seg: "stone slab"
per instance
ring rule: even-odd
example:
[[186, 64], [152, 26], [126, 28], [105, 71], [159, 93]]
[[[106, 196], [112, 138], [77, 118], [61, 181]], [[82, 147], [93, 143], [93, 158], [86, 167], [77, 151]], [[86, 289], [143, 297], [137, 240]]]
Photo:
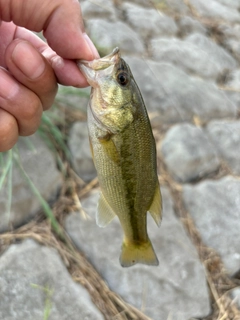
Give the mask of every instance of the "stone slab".
[[45, 247], [38, 244], [31, 239], [27, 239], [22, 244], [12, 244], [9, 248], [0, 258], [0, 319], [9, 320], [17, 320], [21, 319], [28, 320], [40, 320], [45, 319], [44, 312], [49, 308], [49, 315], [48, 320], [102, 320], [104, 319], [98, 309], [94, 306], [86, 289], [73, 281], [68, 272], [59, 255], [55, 249]]
[[220, 167], [220, 162], [213, 144], [210, 142], [208, 137], [201, 128], [195, 126], [190, 124], [175, 125], [167, 132], [162, 142], [161, 149], [160, 149], [169, 172], [176, 180], [183, 183], [192, 181], [205, 176], [216, 171]]
[[219, 253], [229, 274], [234, 274], [240, 270], [240, 253], [239, 240], [240, 218], [240, 179], [229, 176], [227, 176], [219, 180], [207, 180], [193, 186], [191, 185], [185, 185], [183, 188], [183, 197], [185, 205], [189, 213], [190, 213], [201, 236], [203, 241], [208, 247], [213, 248]]

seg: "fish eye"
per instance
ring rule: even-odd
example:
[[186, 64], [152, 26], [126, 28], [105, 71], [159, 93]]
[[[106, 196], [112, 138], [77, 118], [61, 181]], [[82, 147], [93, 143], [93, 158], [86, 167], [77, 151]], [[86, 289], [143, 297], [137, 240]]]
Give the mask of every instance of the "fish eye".
[[125, 73], [122, 72], [118, 74], [117, 79], [118, 83], [123, 86], [127, 85], [129, 81], [128, 75]]

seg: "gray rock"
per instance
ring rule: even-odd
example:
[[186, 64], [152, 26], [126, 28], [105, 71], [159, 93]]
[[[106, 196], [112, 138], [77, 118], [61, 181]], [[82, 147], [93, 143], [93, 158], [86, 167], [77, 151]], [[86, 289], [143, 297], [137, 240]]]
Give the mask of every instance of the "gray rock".
[[79, 176], [85, 181], [89, 181], [96, 177], [96, 172], [92, 158], [89, 141], [89, 137], [88, 130], [86, 122], [75, 122], [70, 130], [68, 144], [72, 155], [73, 167]]
[[[148, 0], [131, 0], [131, 2], [136, 4], [145, 8], [152, 8], [153, 6], [153, 2], [152, 4], [151, 0], [150, 1]], [[122, 0], [119, 2], [129, 2], [129, 0]]]
[[232, 274], [238, 271], [240, 267], [240, 249], [239, 244], [240, 238], [239, 234], [240, 222], [240, 182], [238, 178], [228, 176], [218, 180], [209, 180], [202, 182], [195, 186], [189, 185], [185, 185], [183, 188], [183, 198], [186, 208], [192, 217], [205, 245], [213, 248], [220, 254], [223, 261], [228, 272]]
[[21, 244], [15, 245], [11, 245], [7, 251], [0, 257], [0, 319], [11, 320], [17, 320], [21, 319], [30, 320], [40, 320], [45, 319], [44, 314], [45, 309], [50, 307], [50, 311], [49, 320], [76, 320], [80, 317], [84, 320], [90, 320], [103, 319], [103, 317], [93, 304], [86, 289], [77, 284], [72, 280], [56, 250], [41, 246], [32, 240], [28, 239]]
[[199, 79], [191, 77], [181, 70], [169, 64], [163, 63], [159, 63], [148, 60], [144, 60], [136, 58], [126, 57], [126, 60], [130, 66], [134, 76], [143, 96], [146, 106], [150, 112], [154, 112], [155, 116], [154, 120], [154, 124], [159, 124], [192, 121], [193, 117], [197, 116], [202, 122], [207, 122], [212, 119], [216, 119], [228, 117], [236, 117], [237, 112], [237, 108], [228, 98], [223, 91], [219, 90], [213, 83], [203, 81]]
[[240, 61], [240, 43], [239, 45], [240, 39], [240, 24], [228, 25], [230, 24], [222, 24], [218, 26], [219, 30], [222, 35], [221, 41], [222, 41], [224, 46], [229, 50], [238, 61]]
[[220, 165], [220, 161], [217, 157], [214, 147], [209, 141], [208, 137], [205, 134], [202, 129], [189, 124], [185, 124], [181, 125], [177, 125], [171, 128], [167, 133], [162, 143], [161, 150], [164, 160], [171, 175], [177, 180], [181, 182], [188, 182], [207, 175], [217, 170]]
[[[54, 156], [37, 134], [36, 134], [28, 138], [20, 138], [18, 142], [18, 148], [20, 156], [21, 165], [43, 198], [49, 201], [55, 198], [57, 192], [62, 182], [62, 178], [60, 173], [56, 168]], [[16, 163], [13, 164], [12, 181], [12, 188], [11, 193], [12, 195], [10, 213], [7, 208], [7, 201], [9, 194], [6, 183], [0, 191], [0, 233], [9, 229], [20, 226], [32, 218], [41, 207], [41, 205], [37, 197], [32, 191], [28, 183], [23, 176], [21, 171]]]
[[[225, 79], [224, 83], [221, 84], [223, 89], [230, 100], [235, 104], [239, 111], [240, 111], [240, 70], [238, 69], [229, 73]], [[240, 45], [239, 48], [240, 49]], [[240, 54], [240, 50], [239, 51]]]
[[237, 287], [231, 290], [230, 291], [229, 293], [231, 297], [234, 301], [234, 302], [240, 310], [240, 287]]
[[108, 19], [113, 21], [117, 19], [116, 18], [115, 9], [112, 1], [110, 0], [94, 0], [93, 2], [91, 1], [84, 1], [81, 5], [82, 12], [84, 19], [99, 18]]
[[225, 37], [229, 39], [229, 38], [233, 38], [237, 40], [239, 40], [240, 38], [240, 24], [236, 24], [232, 25], [226, 23], [218, 26], [219, 30], [224, 36]]
[[182, 16], [178, 21], [178, 25], [182, 36], [186, 36], [192, 33], [197, 33], [204, 34], [204, 36], [207, 32], [207, 29], [198, 21], [188, 16]]
[[179, 15], [189, 14], [190, 13], [189, 10], [188, 6], [183, 2], [185, 1], [173, 0], [166, 0], [163, 2], [164, 1], [159, 1], [159, 5], [157, 7], [161, 10], [165, 10], [167, 9]]
[[231, 38], [227, 38], [229, 39], [225, 39], [224, 44], [233, 55], [239, 62], [240, 59], [240, 47], [239, 40], [238, 40]]
[[[199, 16], [206, 18], [217, 20], [223, 20], [227, 21], [231, 23], [238, 22], [240, 22], [240, 16], [238, 11], [237, 8], [232, 5], [228, 5], [234, 3], [234, 0], [228, 1], [230, 0], [223, 1], [211, 0], [207, 1], [203, 0], [189, 0], [189, 2], [193, 7]], [[236, 4], [239, 1], [235, 1]]]
[[234, 70], [230, 73], [229, 73], [226, 81], [224, 85], [228, 88], [235, 90], [240, 92], [240, 69], [236, 69], [238, 70]]
[[[177, 34], [178, 28], [174, 20], [163, 13], [153, 8], [149, 9], [138, 6], [131, 3], [125, 3], [122, 5], [126, 18], [126, 19], [129, 24], [139, 35], [149, 39], [158, 36], [172, 36]], [[141, 23], [138, 22], [141, 21]]]
[[170, 63], [184, 70], [185, 72], [195, 74], [205, 78], [216, 79], [221, 70], [217, 64], [209, 57], [207, 53], [199, 49], [197, 45], [176, 38], [166, 39], [161, 38], [157, 39], [151, 39], [151, 47], [153, 59], [157, 61], [165, 62]]
[[239, 113], [240, 109], [240, 92], [236, 92], [231, 90], [226, 90], [225, 92], [226, 96], [230, 99], [230, 102], [231, 100], [233, 104], [237, 107]]
[[240, 146], [240, 121], [214, 121], [209, 123], [206, 129], [209, 136], [218, 150], [219, 154], [222, 158], [227, 164], [230, 168], [234, 175], [235, 174], [240, 175], [240, 152], [239, 154]]
[[[197, 34], [190, 36], [189, 40], [181, 40], [176, 38], [166, 39], [158, 38], [160, 39], [152, 39], [151, 42], [152, 53], [153, 59], [163, 62], [167, 62], [172, 64], [182, 69], [188, 73], [192, 74], [208, 79], [215, 79], [228, 68], [234, 68], [236, 65], [236, 63], [232, 57], [226, 53], [226, 55], [222, 54], [223, 49], [220, 48], [218, 52], [214, 51], [215, 44], [203, 36], [204, 35]], [[195, 40], [197, 38], [204, 40], [204, 41], [198, 44]], [[229, 58], [225, 61], [223, 55]], [[220, 57], [220, 50], [221, 52], [221, 60]], [[209, 49], [207, 46], [209, 42]], [[211, 42], [212, 46], [210, 46]]]
[[198, 46], [201, 50], [207, 53], [212, 60], [213, 58], [215, 62], [224, 69], [228, 69], [233, 70], [237, 67], [237, 63], [233, 57], [222, 47], [217, 44], [207, 37], [201, 34], [196, 34], [191, 35], [185, 39], [187, 41]]
[[209, 300], [204, 272], [203, 268], [198, 259], [196, 251], [187, 236], [180, 222], [176, 217], [173, 211], [173, 204], [169, 191], [162, 187], [163, 203], [163, 221], [159, 230], [150, 216], [148, 222], [148, 227], [149, 235], [159, 259], [160, 263], [160, 267], [153, 267], [140, 265], [136, 265], [130, 268], [122, 268], [118, 260], [120, 252], [122, 236], [122, 232], [117, 218], [114, 219], [109, 226], [104, 229], [97, 227], [95, 220], [95, 214], [98, 198], [98, 193], [92, 193], [82, 204], [91, 219], [85, 220], [77, 213], [73, 213], [66, 218], [65, 226], [68, 233], [78, 248], [83, 251], [88, 258], [103, 277], [108, 283], [111, 289], [115, 291], [123, 297], [126, 301], [143, 310], [152, 319], [167, 319], [170, 313], [173, 319], [185, 320], [191, 316], [202, 316], [207, 315], [210, 311]]
[[141, 39], [138, 34], [124, 23], [119, 21], [115, 23], [98, 19], [90, 19], [86, 21], [87, 30], [88, 34], [102, 55], [109, 54], [115, 47], [119, 47], [123, 53], [144, 53], [144, 47]]
[[228, 7], [231, 7], [238, 10], [239, 8], [240, 10], [240, 0], [219, 0], [217, 1], [224, 5]]

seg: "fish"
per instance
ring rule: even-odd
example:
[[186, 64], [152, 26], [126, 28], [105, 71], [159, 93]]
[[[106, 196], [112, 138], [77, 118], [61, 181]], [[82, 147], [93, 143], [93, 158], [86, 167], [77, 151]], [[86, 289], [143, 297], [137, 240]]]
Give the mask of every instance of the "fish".
[[78, 67], [92, 88], [87, 112], [89, 137], [92, 155], [98, 178], [100, 189], [100, 196], [97, 207], [96, 222], [99, 227], [106, 227], [116, 215], [119, 220], [124, 233], [122, 246], [119, 260], [122, 267], [129, 267], [139, 263], [158, 266], [159, 262], [147, 232], [147, 212], [149, 212], [158, 226], [160, 226], [162, 215], [162, 201], [157, 172], [156, 146], [147, 111], [142, 97], [129, 66], [121, 57], [119, 48], [115, 48], [112, 53], [104, 57], [91, 61], [81, 60], [77, 61]]

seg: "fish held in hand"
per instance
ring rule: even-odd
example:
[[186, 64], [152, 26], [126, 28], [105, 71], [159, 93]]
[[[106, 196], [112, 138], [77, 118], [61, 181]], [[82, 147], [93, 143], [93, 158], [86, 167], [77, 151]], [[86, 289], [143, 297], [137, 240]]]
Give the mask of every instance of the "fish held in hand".
[[158, 260], [147, 233], [147, 211], [151, 214], [158, 226], [160, 226], [162, 206], [161, 196], [157, 173], [156, 154], [156, 146], [147, 112], [140, 91], [126, 62], [122, 59], [118, 47], [111, 54], [105, 57], [91, 61], [78, 60], [78, 66], [92, 87], [91, 97], [88, 109], [88, 123], [90, 142], [93, 159], [97, 171], [99, 183], [101, 190], [97, 211], [97, 224], [101, 227], [105, 227], [117, 214], [124, 233], [120, 262], [123, 267], [128, 267], [138, 263], [150, 265], [158, 265]]

